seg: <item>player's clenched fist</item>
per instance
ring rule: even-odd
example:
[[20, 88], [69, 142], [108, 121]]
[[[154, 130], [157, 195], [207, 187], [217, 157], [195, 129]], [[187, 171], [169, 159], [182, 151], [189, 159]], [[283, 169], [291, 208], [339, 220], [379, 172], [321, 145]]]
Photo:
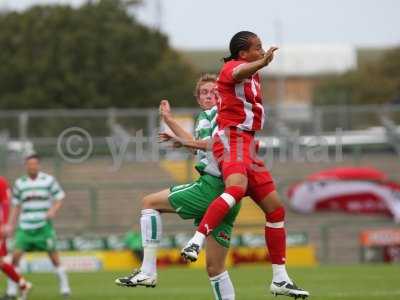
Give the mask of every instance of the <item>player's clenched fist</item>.
[[170, 105], [168, 101], [169, 100], [162, 100], [160, 103], [159, 110], [160, 116], [163, 118], [167, 118], [171, 117], [171, 110]]
[[267, 51], [266, 53], [265, 51], [264, 58], [265, 66], [266, 66], [273, 60], [274, 56], [274, 52], [278, 50], [279, 48], [274, 46], [272, 47], [270, 47]]

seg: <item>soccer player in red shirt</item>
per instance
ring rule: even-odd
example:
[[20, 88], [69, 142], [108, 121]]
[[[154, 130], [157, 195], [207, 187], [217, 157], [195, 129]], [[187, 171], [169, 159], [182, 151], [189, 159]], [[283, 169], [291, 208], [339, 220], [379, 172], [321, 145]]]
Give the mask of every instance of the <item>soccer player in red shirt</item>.
[[229, 210], [245, 196], [250, 196], [263, 211], [266, 219], [265, 234], [266, 243], [271, 259], [273, 271], [273, 277], [270, 289], [274, 295], [282, 295], [305, 298], [309, 296], [308, 292], [297, 287], [292, 281], [288, 275], [285, 268], [286, 236], [284, 225], [285, 210], [276, 190], [272, 177], [262, 161], [256, 158], [256, 144], [254, 138], [255, 133], [263, 128], [264, 118], [259, 70], [267, 66], [273, 60], [274, 52], [279, 49], [273, 46], [265, 53], [263, 49], [261, 41], [257, 35], [248, 31], [241, 31], [234, 35], [230, 42], [230, 56], [224, 59], [225, 63], [220, 72], [218, 82], [218, 90], [222, 99], [219, 105], [217, 122], [219, 130], [213, 141], [212, 149], [214, 156], [217, 160], [225, 183], [225, 192], [212, 202], [204, 216], [194, 236], [182, 251], [182, 256], [191, 261], [197, 260], [198, 254], [207, 236], [218, 226]]
[[27, 295], [29, 291], [32, 287], [31, 283], [27, 281], [15, 270], [14, 266], [4, 261], [4, 258], [7, 254], [6, 238], [7, 238], [5, 227], [7, 223], [9, 214], [10, 202], [10, 192], [9, 185], [6, 179], [0, 176], [0, 268], [4, 274], [19, 285], [22, 295], [22, 299], [26, 299]]

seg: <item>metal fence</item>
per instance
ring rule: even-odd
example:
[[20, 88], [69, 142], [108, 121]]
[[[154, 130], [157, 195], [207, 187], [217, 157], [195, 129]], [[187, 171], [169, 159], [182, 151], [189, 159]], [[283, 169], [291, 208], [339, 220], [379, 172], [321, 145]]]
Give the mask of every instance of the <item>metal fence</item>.
[[[16, 111], [0, 111], [0, 130], [10, 138], [22, 140], [27, 138], [32, 139], [45, 140], [49, 138], [55, 138], [66, 128], [73, 126], [85, 128], [94, 137], [110, 136], [114, 124], [120, 124], [128, 131], [143, 130], [144, 135], [148, 135], [158, 128], [158, 109], [86, 109], [84, 110], [38, 110]], [[282, 107], [278, 106], [266, 109], [267, 121], [263, 134], [270, 134], [279, 135], [280, 127], [285, 126], [289, 128], [299, 130], [301, 134], [310, 135], [316, 135], [327, 132], [332, 132], [339, 128], [343, 130], [361, 130], [377, 126], [383, 126], [382, 117], [386, 117], [398, 124], [400, 120], [400, 105], [374, 105], [352, 106], [328, 106]], [[189, 108], [175, 108], [174, 113], [179, 115], [195, 116], [200, 110]]]
[[[145, 154], [159, 129], [159, 121], [157, 109], [109, 109], [107, 110], [0, 111], [0, 174], [7, 176], [12, 181], [24, 171], [21, 156], [22, 151], [27, 144], [31, 144], [37, 151], [44, 155], [43, 166], [46, 171], [55, 175], [61, 182], [68, 194], [68, 199], [56, 224], [61, 235], [70, 235], [86, 233], [122, 233], [137, 225], [140, 211], [140, 202], [144, 195], [167, 187], [174, 183], [193, 180], [191, 156], [170, 156], [184, 161], [185, 166], [181, 169], [182, 177], [179, 181], [159, 165], [159, 161], [167, 157], [161, 148], [156, 150], [161, 153], [156, 160], [139, 161], [135, 155], [124, 157], [124, 161], [116, 169], [107, 139], [110, 136], [122, 139], [134, 136], [140, 130], [144, 137], [149, 137], [145, 144]], [[266, 128], [260, 135], [268, 137], [273, 136], [282, 140], [291, 136], [296, 132], [301, 136], [313, 136], [330, 135], [338, 128], [345, 132], [352, 131], [363, 137], [370, 131], [375, 133], [371, 136], [379, 142], [375, 144], [366, 143], [355, 143], [353, 147], [343, 150], [340, 160], [336, 159], [333, 149], [328, 149], [328, 160], [317, 161], [297, 160], [290, 156], [283, 155], [289, 150], [284, 142], [267, 154], [274, 157], [269, 163], [282, 195], [290, 184], [324, 168], [346, 165], [362, 165], [375, 166], [384, 171], [395, 180], [400, 181], [400, 160], [395, 148], [399, 141], [400, 106], [367, 106], [353, 107], [332, 106], [328, 107], [312, 107], [304, 111], [273, 109], [268, 110]], [[291, 213], [288, 230], [307, 232], [311, 236], [310, 241], [316, 245], [321, 259], [326, 262], [350, 262], [357, 258], [358, 253], [357, 242], [358, 234], [365, 222], [361, 219], [355, 226], [339, 228], [337, 224], [346, 220], [345, 216], [318, 216], [310, 229], [310, 217]], [[94, 151], [87, 160], [77, 163], [64, 160], [57, 148], [60, 135], [67, 129], [72, 127], [84, 129], [92, 137]], [[165, 216], [165, 229], [167, 234], [183, 231], [192, 232], [192, 222], [185, 222], [174, 216]], [[175, 109], [174, 114], [181, 116], [192, 117], [199, 112], [195, 109]], [[263, 219], [259, 218], [252, 224], [246, 223], [246, 229], [262, 228]], [[383, 220], [368, 219], [370, 225]], [[131, 147], [129, 154], [135, 154], [135, 147]], [[345, 235], [346, 243], [339, 242]]]

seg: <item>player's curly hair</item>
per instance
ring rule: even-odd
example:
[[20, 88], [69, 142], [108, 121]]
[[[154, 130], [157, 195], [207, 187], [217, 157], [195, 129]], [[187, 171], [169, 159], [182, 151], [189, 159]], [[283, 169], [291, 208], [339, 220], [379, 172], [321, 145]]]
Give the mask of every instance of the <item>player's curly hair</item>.
[[205, 73], [207, 74], [203, 74], [198, 80], [196, 84], [196, 85], [194, 92], [194, 96], [197, 98], [199, 96], [200, 88], [203, 84], [210, 82], [214, 83], [217, 81], [217, 77], [215, 74]]
[[240, 31], [233, 36], [230, 42], [229, 48], [230, 50], [230, 56], [223, 58], [224, 62], [227, 62], [234, 59], [237, 59], [239, 55], [239, 52], [243, 50], [248, 50], [250, 46], [249, 39], [252, 37], [256, 37], [258, 36], [254, 33], [249, 31]]

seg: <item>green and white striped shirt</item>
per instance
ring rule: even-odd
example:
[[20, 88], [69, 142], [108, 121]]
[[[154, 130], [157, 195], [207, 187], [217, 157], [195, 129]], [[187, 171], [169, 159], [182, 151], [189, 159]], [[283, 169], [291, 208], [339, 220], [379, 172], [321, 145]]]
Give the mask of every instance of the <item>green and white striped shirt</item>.
[[13, 195], [12, 204], [15, 206], [20, 205], [21, 211], [19, 218], [19, 227], [23, 230], [29, 230], [41, 228], [47, 224], [46, 215], [48, 211], [51, 207], [54, 201], [62, 201], [66, 195], [54, 177], [40, 171], [34, 180], [27, 176], [23, 176], [17, 179], [13, 188]]
[[[206, 140], [211, 139], [214, 134], [218, 131], [218, 127], [216, 122], [217, 114], [217, 106], [215, 106], [210, 109], [203, 111], [198, 115], [196, 119], [195, 132], [195, 136], [196, 140]], [[217, 163], [214, 158], [212, 152], [209, 151], [197, 150], [197, 158], [198, 162], [195, 167], [199, 172], [200, 174], [207, 173], [214, 176], [220, 177], [221, 175]]]

